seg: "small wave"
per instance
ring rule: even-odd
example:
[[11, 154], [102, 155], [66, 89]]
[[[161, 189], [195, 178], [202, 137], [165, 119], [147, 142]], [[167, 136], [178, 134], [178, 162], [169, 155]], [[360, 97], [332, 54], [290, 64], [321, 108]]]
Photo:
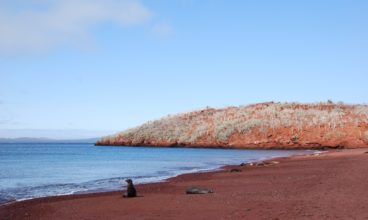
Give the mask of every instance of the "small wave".
[[123, 189], [126, 185], [125, 180], [129, 178], [134, 179], [136, 183], [141, 183], [161, 181], [162, 179], [167, 178], [168, 175], [163, 175], [160, 177], [146, 175], [148, 176], [140, 176], [118, 177], [109, 178], [90, 181], [85, 182], [77, 184], [75, 183], [55, 184], [51, 184], [31, 187], [20, 187], [8, 188], [0, 191], [0, 204], [7, 203], [13, 201], [20, 201], [43, 197], [64, 195], [77, 194], [82, 194], [92, 192], [105, 192], [119, 190]]
[[[42, 197], [63, 195], [76, 194], [81, 194], [93, 192], [104, 192], [122, 190], [126, 185], [124, 180], [129, 178], [134, 180], [136, 184], [159, 182], [165, 181], [166, 179], [187, 173], [207, 172], [219, 169], [224, 165], [231, 164], [236, 164], [242, 162], [254, 162], [262, 160], [266, 160], [281, 156], [287, 156], [292, 154], [279, 154], [281, 155], [274, 154], [274, 155], [258, 157], [256, 155], [245, 158], [241, 156], [227, 158], [220, 157], [212, 158], [207, 160], [190, 162], [184, 161], [178, 166], [168, 166], [156, 171], [148, 173], [149, 175], [123, 176], [117, 176], [109, 178], [99, 179], [77, 183], [59, 183], [35, 186], [30, 186], [26, 187], [22, 186], [15, 186], [12, 188], [0, 189], [0, 204], [7, 203], [13, 201], [19, 201]], [[306, 154], [305, 150], [304, 152], [295, 152], [291, 155]], [[316, 151], [310, 151], [311, 154]]]

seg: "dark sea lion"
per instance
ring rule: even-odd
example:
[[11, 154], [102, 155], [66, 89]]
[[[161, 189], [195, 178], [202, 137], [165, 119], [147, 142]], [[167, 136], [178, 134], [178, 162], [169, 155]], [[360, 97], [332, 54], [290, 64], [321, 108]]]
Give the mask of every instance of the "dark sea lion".
[[231, 169], [230, 172], [241, 172], [242, 170], [234, 168], [235, 169]]
[[195, 187], [190, 187], [186, 189], [186, 194], [204, 194], [213, 193], [213, 190], [205, 188]]
[[136, 190], [133, 184], [133, 181], [130, 179], [126, 179], [128, 180], [124, 180], [128, 183], [127, 187], [127, 191], [123, 194], [123, 197], [136, 197], [137, 195]]

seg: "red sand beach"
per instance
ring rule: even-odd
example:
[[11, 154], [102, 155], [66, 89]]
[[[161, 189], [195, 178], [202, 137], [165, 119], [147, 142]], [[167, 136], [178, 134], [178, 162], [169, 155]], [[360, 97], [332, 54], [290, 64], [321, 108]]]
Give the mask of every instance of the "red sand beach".
[[[316, 156], [312, 155], [278, 159], [280, 163], [272, 166], [264, 167], [228, 166], [222, 171], [182, 175], [171, 179], [163, 183], [140, 185], [136, 186], [140, 196], [136, 198], [123, 199], [120, 192], [102, 193], [53, 197], [37, 199], [0, 206], [0, 219], [161, 219], [303, 219], [368, 219], [368, 154], [364, 154], [368, 149], [351, 149], [347, 150], [335, 150]], [[199, 186], [208, 187], [214, 190], [214, 194], [192, 195], [185, 195], [185, 189], [190, 186]], [[235, 167], [242, 170], [242, 172], [228, 172]]]

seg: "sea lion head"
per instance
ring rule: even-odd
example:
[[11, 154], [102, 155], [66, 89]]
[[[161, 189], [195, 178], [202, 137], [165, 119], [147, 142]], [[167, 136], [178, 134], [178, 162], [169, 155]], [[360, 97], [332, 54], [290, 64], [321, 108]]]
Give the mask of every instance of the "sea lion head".
[[124, 180], [129, 184], [133, 183], [132, 182], [132, 181], [133, 180], [129, 179]]

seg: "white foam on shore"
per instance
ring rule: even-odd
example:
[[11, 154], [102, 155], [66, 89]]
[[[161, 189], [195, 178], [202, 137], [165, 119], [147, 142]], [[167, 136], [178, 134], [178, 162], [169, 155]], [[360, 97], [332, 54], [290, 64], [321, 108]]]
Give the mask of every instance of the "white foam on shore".
[[[129, 178], [134, 179], [135, 184], [144, 184], [162, 182], [166, 181], [171, 178], [176, 177], [183, 174], [196, 173], [208, 172], [220, 170], [227, 165], [235, 165], [240, 162], [238, 160], [237, 162], [224, 164], [220, 163], [216, 164], [210, 164], [206, 167], [202, 168], [195, 168], [181, 169], [180, 167], [176, 170], [163, 171], [159, 174], [155, 176], [118, 177], [114, 178], [104, 179], [91, 181], [79, 184], [69, 183], [71, 184], [57, 184], [51, 185], [39, 186], [32, 188], [26, 188], [24, 192], [15, 192], [12, 197], [11, 193], [4, 198], [9, 198], [10, 202], [6, 202], [0, 205], [2, 205], [20, 201], [24, 201], [32, 199], [48, 197], [55, 196], [61, 196], [77, 194], [82, 194], [102, 192], [106, 192], [117, 191], [122, 190], [125, 183], [123, 180]], [[298, 155], [314, 154], [319, 153], [324, 153], [320, 151], [311, 150], [309, 151], [301, 151], [298, 153], [282, 156], [269, 156], [257, 158], [250, 159], [241, 162], [247, 163], [252, 162], [258, 162], [283, 157], [290, 157]], [[13, 198], [17, 195], [19, 196], [27, 194], [27, 190], [36, 194], [32, 196], [26, 196], [22, 198]], [[37, 190], [39, 192], [37, 195]]]

